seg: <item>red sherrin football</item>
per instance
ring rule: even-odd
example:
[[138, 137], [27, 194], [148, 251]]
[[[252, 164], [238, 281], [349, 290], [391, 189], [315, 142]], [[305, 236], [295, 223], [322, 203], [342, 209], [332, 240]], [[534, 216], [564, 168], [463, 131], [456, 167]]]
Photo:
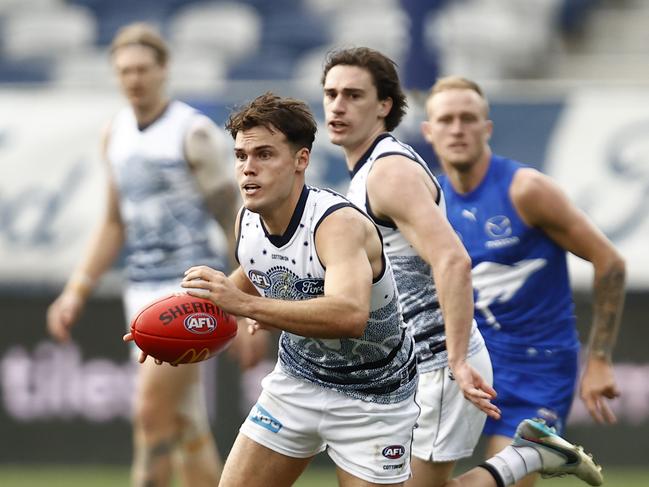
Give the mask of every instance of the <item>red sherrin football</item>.
[[236, 319], [206, 299], [194, 297], [184, 293], [175, 293], [156, 300], [142, 309], [132, 321], [130, 326], [135, 342], [139, 348], [152, 357], [173, 364], [192, 363], [205, 360], [227, 347], [237, 334]]

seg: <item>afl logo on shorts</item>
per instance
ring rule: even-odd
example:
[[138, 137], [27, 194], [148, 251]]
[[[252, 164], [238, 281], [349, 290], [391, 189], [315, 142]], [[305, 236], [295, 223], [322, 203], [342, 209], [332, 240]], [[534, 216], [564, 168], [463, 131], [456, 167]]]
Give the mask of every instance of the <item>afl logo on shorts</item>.
[[192, 333], [201, 335], [211, 333], [216, 329], [217, 324], [215, 318], [209, 314], [205, 313], [196, 313], [187, 316], [183, 323], [185, 328]]
[[260, 271], [254, 270], [250, 270], [248, 276], [251, 282], [256, 286], [262, 289], [266, 289], [270, 288], [271, 284], [269, 277], [264, 273]]
[[386, 458], [394, 460], [401, 458], [405, 453], [405, 447], [401, 445], [391, 445], [386, 447], [382, 451], [382, 455]]

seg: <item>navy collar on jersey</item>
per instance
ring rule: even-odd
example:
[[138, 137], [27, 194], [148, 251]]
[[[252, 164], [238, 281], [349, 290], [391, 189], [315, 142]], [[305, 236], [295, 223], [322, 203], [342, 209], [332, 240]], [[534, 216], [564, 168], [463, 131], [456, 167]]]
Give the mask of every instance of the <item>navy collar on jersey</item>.
[[286, 231], [281, 235], [270, 235], [261, 218], [260, 219], [261, 226], [267, 239], [269, 240], [271, 244], [278, 248], [280, 248], [287, 244], [292, 238], [302, 218], [309, 192], [309, 188], [305, 185], [302, 189], [300, 196]]
[[149, 122], [145, 124], [141, 125], [138, 122], [137, 127], [140, 132], [146, 131], [145, 130], [154, 124], [159, 120], [166, 114], [169, 109], [171, 105], [171, 101], [169, 101], [164, 107], [158, 115]]
[[361, 157], [356, 163], [351, 171], [349, 171], [350, 177], [352, 179], [355, 175], [363, 166], [365, 164], [379, 142], [384, 139], [393, 136], [389, 133], [385, 132], [376, 137], [371, 146]]

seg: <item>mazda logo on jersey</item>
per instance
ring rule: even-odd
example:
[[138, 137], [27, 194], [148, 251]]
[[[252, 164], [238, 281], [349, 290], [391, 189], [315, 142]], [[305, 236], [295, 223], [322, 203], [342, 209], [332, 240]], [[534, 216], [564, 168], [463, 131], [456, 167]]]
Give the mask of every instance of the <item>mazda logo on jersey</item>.
[[489, 218], [485, 224], [485, 231], [488, 236], [492, 238], [502, 238], [510, 236], [512, 232], [511, 222], [507, 216], [500, 215]]
[[401, 458], [405, 453], [405, 447], [401, 445], [391, 445], [386, 447], [382, 450], [382, 454], [385, 458], [392, 459], [392, 460]]
[[248, 276], [251, 282], [256, 286], [262, 289], [266, 289], [270, 288], [271, 284], [269, 277], [263, 272], [255, 270], [249, 270]]
[[295, 289], [300, 293], [304, 295], [311, 296], [319, 296], [324, 294], [324, 279], [300, 279], [294, 283]]

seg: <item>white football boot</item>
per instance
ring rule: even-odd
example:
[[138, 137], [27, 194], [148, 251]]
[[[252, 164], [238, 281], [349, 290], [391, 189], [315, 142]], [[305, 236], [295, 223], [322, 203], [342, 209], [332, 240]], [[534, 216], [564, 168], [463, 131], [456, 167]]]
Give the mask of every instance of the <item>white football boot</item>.
[[540, 454], [543, 466], [540, 472], [543, 477], [554, 477], [572, 474], [592, 486], [602, 485], [603, 481], [602, 468], [593, 461], [592, 455], [585, 452], [582, 447], [569, 442], [557, 434], [555, 429], [547, 426], [542, 419], [525, 419], [518, 425], [512, 445], [517, 446], [525, 446], [534, 448]]

